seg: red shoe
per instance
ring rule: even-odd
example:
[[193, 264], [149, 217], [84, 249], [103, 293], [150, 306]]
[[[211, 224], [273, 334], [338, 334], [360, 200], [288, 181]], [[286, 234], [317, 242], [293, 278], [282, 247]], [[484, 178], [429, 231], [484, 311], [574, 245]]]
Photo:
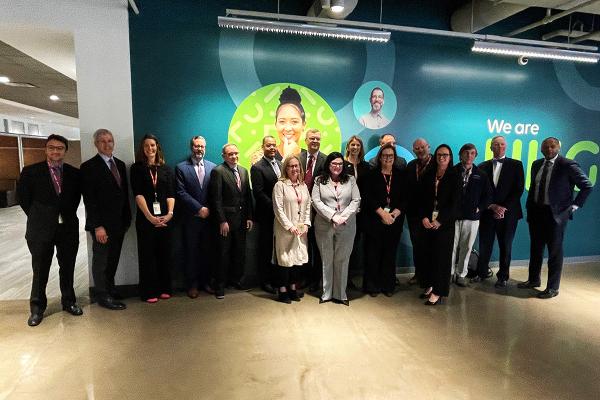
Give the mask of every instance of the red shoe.
[[160, 299], [166, 300], [171, 298], [171, 295], [166, 293], [163, 293], [159, 295]]
[[157, 298], [150, 298], [145, 301], [148, 303], [153, 304], [158, 302], [160, 300]]

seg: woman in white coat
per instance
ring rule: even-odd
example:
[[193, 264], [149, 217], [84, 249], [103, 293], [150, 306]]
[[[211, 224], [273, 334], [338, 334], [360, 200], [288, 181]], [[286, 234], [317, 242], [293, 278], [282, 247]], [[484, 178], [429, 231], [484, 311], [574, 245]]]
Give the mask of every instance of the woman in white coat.
[[300, 301], [296, 288], [297, 277], [300, 266], [308, 262], [307, 239], [307, 230], [310, 225], [311, 201], [309, 192], [304, 180], [301, 164], [298, 156], [292, 155], [284, 160], [282, 167], [282, 175], [279, 181], [275, 184], [272, 195], [275, 218], [274, 223], [274, 234], [275, 244], [274, 248], [275, 262], [278, 266], [279, 286], [278, 300], [285, 303], [290, 304], [292, 300]]
[[315, 233], [323, 264], [323, 293], [320, 299], [320, 304], [331, 300], [349, 306], [346, 292], [349, 259], [352, 251], [354, 238], [356, 230], [356, 216], [360, 203], [360, 193], [355, 178], [347, 173], [343, 166], [344, 162], [342, 154], [338, 152], [333, 152], [327, 156], [324, 166], [324, 173], [316, 179], [312, 194], [313, 205], [317, 213], [314, 223], [315, 227]]

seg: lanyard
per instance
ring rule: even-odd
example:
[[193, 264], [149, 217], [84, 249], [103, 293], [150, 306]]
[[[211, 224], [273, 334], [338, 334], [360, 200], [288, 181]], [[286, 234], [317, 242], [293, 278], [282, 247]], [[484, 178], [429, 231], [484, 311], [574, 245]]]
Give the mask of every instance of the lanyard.
[[387, 179], [387, 175], [382, 172], [386, 185], [386, 189], [387, 195], [386, 200], [388, 208], [390, 205], [390, 197], [392, 178], [393, 174], [391, 172], [389, 175], [389, 180]]
[[301, 205], [302, 201], [302, 194], [297, 191], [296, 187], [300, 186], [298, 185], [300, 184], [292, 184], [292, 187], [295, 193], [298, 205], [299, 206]]
[[49, 164], [48, 163], [51, 176], [56, 186], [58, 194], [60, 195], [62, 191], [62, 188], [61, 181], [57, 175], [55, 171], [55, 167], [54, 167]]
[[336, 182], [332, 182], [334, 187], [334, 193], [337, 205], [336, 207], [336, 211], [340, 212], [341, 211], [340, 198], [340, 193], [338, 193], [338, 187], [340, 186], [339, 182], [335, 183]]
[[149, 167], [149, 171], [151, 178], [154, 190], [155, 201], [159, 201], [157, 199], [157, 186], [158, 172], [157, 168], [154, 169], [154, 173], [153, 175], [152, 167]]
[[420, 177], [429, 164], [431, 160], [432, 156], [431, 158], [430, 156], [425, 164], [421, 169], [420, 164], [417, 160], [416, 169], [416, 176], [417, 182], [420, 178]]
[[438, 202], [437, 198], [438, 192], [438, 188], [439, 182], [443, 179], [444, 175], [442, 175], [438, 177], [436, 173], [435, 180], [435, 191], [434, 206], [434, 210], [437, 210], [438, 208]]

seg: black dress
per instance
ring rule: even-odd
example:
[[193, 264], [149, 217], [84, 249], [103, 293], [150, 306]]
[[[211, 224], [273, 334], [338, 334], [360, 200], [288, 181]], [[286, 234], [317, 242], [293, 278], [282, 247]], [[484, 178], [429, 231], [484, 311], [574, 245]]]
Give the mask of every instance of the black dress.
[[424, 229], [423, 246], [428, 249], [423, 255], [422, 271], [419, 275], [420, 283], [423, 288], [433, 287], [433, 294], [446, 297], [449, 293], [455, 225], [460, 188], [458, 182], [458, 177], [454, 169], [449, 167], [437, 185], [436, 192], [436, 169], [433, 168], [424, 175], [419, 188], [418, 202], [419, 206], [419, 215], [421, 219], [426, 218], [432, 219], [434, 204], [437, 199], [437, 209], [438, 213], [437, 220], [441, 225], [438, 229]]
[[365, 281], [363, 285], [365, 291], [369, 293], [377, 293], [381, 291], [385, 293], [392, 293], [395, 287], [396, 257], [398, 245], [401, 237], [403, 226], [403, 218], [399, 216], [392, 225], [385, 225], [376, 211], [380, 206], [383, 210], [388, 206], [390, 211], [399, 209], [403, 215], [405, 211], [404, 175], [402, 171], [394, 167], [390, 175], [385, 175], [379, 170], [374, 169], [364, 178], [363, 188], [361, 214], [363, 214], [364, 226], [369, 228], [364, 230], [364, 235], [366, 239], [366, 252], [368, 261], [365, 265]]
[[[171, 226], [157, 228], [147, 220], [138, 206], [136, 216], [136, 225], [139, 268], [139, 291], [142, 300], [158, 297], [162, 294], [171, 294], [171, 259], [170, 255], [171, 249]], [[175, 181], [173, 171], [167, 166], [149, 167], [145, 163], [137, 162], [131, 166], [130, 180], [134, 197], [139, 195], [143, 196], [150, 212], [153, 213], [153, 204], [155, 200], [155, 192], [151, 175], [151, 169], [156, 172], [157, 179], [156, 188], [156, 199], [160, 205], [160, 213], [154, 216], [163, 216], [168, 213], [167, 198], [175, 198]]]

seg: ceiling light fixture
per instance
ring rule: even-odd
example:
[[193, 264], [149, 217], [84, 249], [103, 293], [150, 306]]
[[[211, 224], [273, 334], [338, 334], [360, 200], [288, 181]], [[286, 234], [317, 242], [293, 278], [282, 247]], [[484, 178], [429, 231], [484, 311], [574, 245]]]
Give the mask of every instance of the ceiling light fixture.
[[297, 23], [278, 21], [270, 21], [253, 19], [226, 17], [222, 17], [218, 16], [218, 24], [220, 28], [237, 29], [258, 32], [279, 33], [292, 34], [313, 37], [330, 38], [351, 40], [384, 43], [388, 42], [391, 36], [391, 32], [349, 28], [326, 25], [318, 25]]
[[0, 83], [1, 83], [5, 84], [10, 82], [10, 79], [8, 77], [4, 76], [0, 76]]
[[506, 43], [501, 43], [482, 41], [475, 41], [472, 50], [474, 52], [492, 54], [504, 56], [547, 59], [578, 62], [589, 63], [597, 63], [600, 59], [600, 53], [596, 53], [581, 51], [575, 51], [566, 49], [548, 48]]
[[50, 100], [55, 101], [57, 101], [61, 99], [56, 95], [53, 94], [49, 96]]
[[340, 13], [344, 11], [344, 0], [331, 0], [331, 11], [335, 13]]

